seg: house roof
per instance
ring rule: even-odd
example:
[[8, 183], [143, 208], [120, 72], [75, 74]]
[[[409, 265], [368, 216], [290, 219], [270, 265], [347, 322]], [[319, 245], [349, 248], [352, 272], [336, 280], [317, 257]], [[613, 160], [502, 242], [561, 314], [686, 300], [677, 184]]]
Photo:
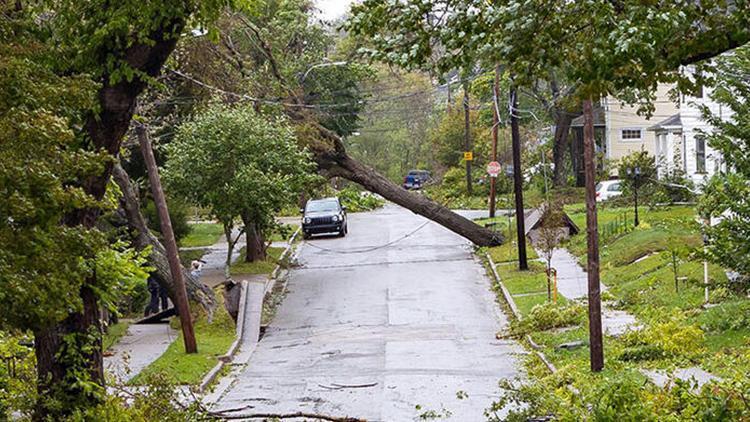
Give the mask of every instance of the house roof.
[[680, 114], [678, 113], [646, 129], [652, 131], [657, 131], [671, 129], [682, 129], [682, 124]]
[[[604, 109], [599, 106], [593, 108], [594, 122], [594, 126], [598, 126], [603, 127], [605, 126], [605, 120]], [[583, 127], [584, 121], [584, 116], [580, 116], [574, 119], [573, 119], [571, 123], [571, 127]]]

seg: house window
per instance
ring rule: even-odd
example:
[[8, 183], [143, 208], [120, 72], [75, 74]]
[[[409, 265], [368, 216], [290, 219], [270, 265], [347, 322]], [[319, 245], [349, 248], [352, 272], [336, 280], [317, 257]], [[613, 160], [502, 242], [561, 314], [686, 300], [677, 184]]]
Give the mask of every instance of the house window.
[[696, 141], [696, 173], [706, 173], [706, 158], [705, 143], [705, 139], [697, 138]]
[[642, 130], [640, 129], [622, 129], [621, 132], [621, 139], [624, 141], [641, 141], [642, 139]]

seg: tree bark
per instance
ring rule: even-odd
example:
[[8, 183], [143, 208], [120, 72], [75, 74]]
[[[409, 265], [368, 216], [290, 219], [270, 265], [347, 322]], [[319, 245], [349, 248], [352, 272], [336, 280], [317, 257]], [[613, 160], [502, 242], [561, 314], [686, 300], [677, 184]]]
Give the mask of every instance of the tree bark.
[[[133, 232], [133, 244], [139, 251], [151, 246], [151, 252], [149, 264], [155, 268], [153, 273], [160, 285], [168, 290], [171, 299], [174, 294], [174, 284], [169, 267], [165, 249], [157, 237], [149, 230], [141, 211], [138, 196], [127, 173], [120, 164], [116, 164], [113, 170], [113, 178], [123, 194], [119, 204], [124, 212], [130, 228]], [[199, 304], [211, 317], [216, 307], [215, 293], [210, 288], [193, 277], [188, 270], [182, 267], [182, 272], [188, 296], [191, 301]]]
[[266, 249], [265, 240], [259, 225], [255, 222], [253, 218], [245, 214], [242, 218], [245, 229], [246, 239], [245, 258], [244, 256], [245, 262], [251, 263], [249, 262], [264, 261], [266, 258]]
[[565, 169], [565, 157], [568, 147], [568, 141], [571, 124], [573, 119], [573, 115], [562, 109], [558, 109], [555, 114], [555, 129], [553, 145], [553, 160], [554, 164], [553, 181], [553, 186], [558, 188], [566, 185], [567, 180]]
[[[34, 420], [60, 419], [78, 409], [90, 407], [100, 402], [104, 394], [104, 376], [101, 344], [102, 330], [100, 322], [97, 294], [90, 286], [95, 284], [95, 275], [85, 282], [79, 293], [83, 304], [82, 311], [73, 311], [62, 323], [35, 332], [35, 350], [37, 358], [38, 393], [40, 398], [36, 406]], [[123, 137], [129, 126], [138, 96], [146, 86], [146, 79], [137, 76], [130, 80], [122, 80], [114, 84], [110, 83], [110, 75], [105, 72], [98, 95], [99, 109], [88, 117], [84, 128], [91, 145], [91, 150], [105, 151], [114, 156], [118, 155]], [[175, 47], [178, 38], [171, 34], [180, 34], [184, 26], [183, 19], [175, 19], [154, 30], [150, 35], [148, 42], [137, 41], [118, 53], [128, 65], [150, 77], [156, 77], [164, 63]], [[113, 168], [113, 162], [108, 162], [100, 174], [80, 181], [81, 188], [94, 199], [103, 199]], [[64, 218], [63, 224], [93, 229], [100, 214], [98, 209], [85, 208], [73, 211]], [[83, 374], [88, 375], [88, 379], [82, 379]]]

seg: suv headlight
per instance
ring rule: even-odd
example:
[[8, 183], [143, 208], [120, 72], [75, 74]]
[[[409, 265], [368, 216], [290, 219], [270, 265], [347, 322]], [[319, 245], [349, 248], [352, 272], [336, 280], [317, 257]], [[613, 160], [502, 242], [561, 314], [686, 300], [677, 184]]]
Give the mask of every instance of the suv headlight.
[[311, 221], [312, 220], [308, 217], [306, 217], [303, 219], [303, 223], [305, 224], [309, 224]]
[[337, 215], [335, 215], [332, 217], [332, 221], [334, 222], [338, 222], [340, 219], [341, 218]]

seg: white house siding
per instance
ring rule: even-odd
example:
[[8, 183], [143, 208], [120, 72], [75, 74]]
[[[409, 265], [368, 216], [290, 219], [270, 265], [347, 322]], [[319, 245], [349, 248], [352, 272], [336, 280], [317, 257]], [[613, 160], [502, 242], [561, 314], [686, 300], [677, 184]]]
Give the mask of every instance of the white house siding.
[[700, 131], [710, 133], [711, 127], [702, 117], [699, 105], [706, 105], [715, 114], [719, 116], [723, 119], [731, 118], [731, 111], [710, 99], [710, 91], [707, 87], [702, 98], [687, 97], [682, 101], [680, 113], [683, 127], [686, 160], [683, 169], [696, 185], [702, 185], [708, 177], [714, 174], [722, 168], [723, 162], [722, 155], [707, 144], [705, 146], [705, 172], [699, 172], [696, 150], [697, 141], [696, 137]]

